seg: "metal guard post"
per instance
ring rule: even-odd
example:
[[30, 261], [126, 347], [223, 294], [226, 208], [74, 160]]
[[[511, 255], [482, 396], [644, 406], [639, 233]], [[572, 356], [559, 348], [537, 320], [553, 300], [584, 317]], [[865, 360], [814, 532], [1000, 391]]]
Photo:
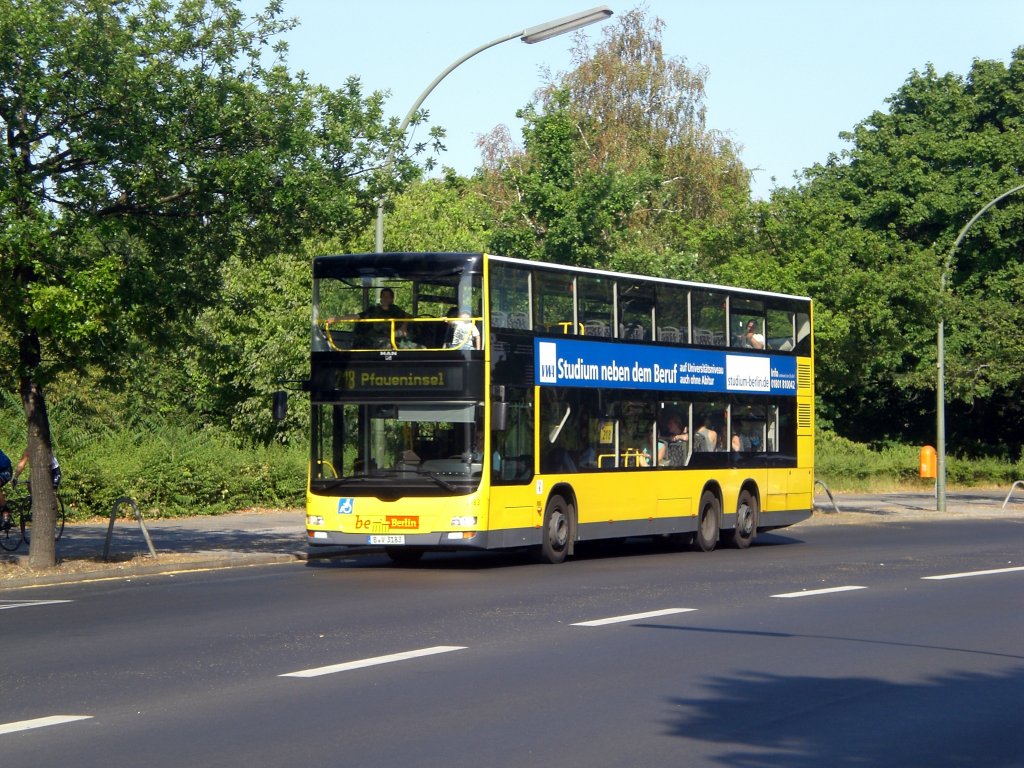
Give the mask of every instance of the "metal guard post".
[[1014, 482], [1003, 503], [1002, 509], [1005, 509], [1015, 489], [1019, 486], [1024, 485], [1024, 480], [1019, 480]]
[[839, 509], [828, 486], [822, 481], [818, 479], [815, 479], [814, 484], [816, 486], [820, 485], [825, 491], [836, 513], [840, 513]]
[[103, 560], [109, 560], [109, 554], [113, 531], [118, 509], [124, 504], [128, 504], [132, 507], [135, 518], [138, 522], [151, 556], [155, 558], [157, 555], [150, 536], [140, 513], [136, 502], [131, 497], [123, 496], [115, 500], [111, 512], [105, 544], [103, 556]]

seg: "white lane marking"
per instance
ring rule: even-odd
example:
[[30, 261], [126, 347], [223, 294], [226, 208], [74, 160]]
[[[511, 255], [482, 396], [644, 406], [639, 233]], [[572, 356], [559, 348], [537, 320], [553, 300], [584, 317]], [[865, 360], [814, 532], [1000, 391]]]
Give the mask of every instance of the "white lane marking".
[[0, 724], [0, 735], [73, 722], [88, 719], [92, 719], [93, 716], [76, 715], [55, 715], [52, 716], [23, 721]]
[[694, 611], [698, 609], [690, 608], [673, 608], [633, 614], [575, 623], [570, 626], [594, 627], [617, 623], [623, 623], [643, 619]]
[[26, 600], [22, 601], [18, 600], [2, 600], [0, 603], [0, 610], [6, 609], [28, 607], [32, 606], [68, 603], [73, 602], [69, 600]]
[[309, 678], [389, 663], [465, 649], [465, 646], [437, 646], [428, 648], [370, 658], [278, 675], [282, 677], [288, 677]]
[[786, 593], [773, 595], [770, 597], [779, 598], [796, 598], [836, 593], [856, 590], [867, 589], [863, 586], [852, 586], [845, 586], [812, 590], [804, 590], [797, 592]]
[[1024, 566], [1016, 567], [968, 572], [957, 573], [922, 577], [923, 580], [940, 580], [962, 578], [977, 576], [990, 575], [1014, 572], [1024, 571]]

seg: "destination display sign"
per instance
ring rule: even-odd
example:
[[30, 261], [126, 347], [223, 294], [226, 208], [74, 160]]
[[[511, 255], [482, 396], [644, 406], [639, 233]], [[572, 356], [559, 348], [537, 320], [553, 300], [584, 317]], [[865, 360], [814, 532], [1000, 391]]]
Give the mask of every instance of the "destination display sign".
[[542, 385], [606, 388], [636, 388], [682, 392], [728, 392], [796, 396], [796, 361], [795, 357], [744, 353], [737, 351], [675, 348], [607, 343], [567, 338], [563, 340], [535, 339], [535, 384]]
[[343, 367], [321, 367], [316, 369], [313, 377], [312, 386], [315, 390], [335, 390], [342, 394], [396, 398], [430, 396], [441, 394], [462, 394], [468, 381], [474, 378], [465, 364], [427, 364], [423, 363], [407, 364], [397, 362], [367, 363], [350, 364]]

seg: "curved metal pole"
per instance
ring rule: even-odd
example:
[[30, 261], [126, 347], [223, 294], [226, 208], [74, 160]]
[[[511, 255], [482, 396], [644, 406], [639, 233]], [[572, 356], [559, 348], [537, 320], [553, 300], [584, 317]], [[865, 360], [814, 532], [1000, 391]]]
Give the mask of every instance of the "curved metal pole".
[[1006, 191], [983, 206], [961, 229], [946, 258], [941, 276], [940, 289], [940, 317], [937, 330], [937, 377], [936, 400], [937, 412], [936, 416], [937, 438], [936, 506], [938, 512], [946, 512], [946, 456], [945, 433], [945, 403], [944, 380], [945, 373], [944, 356], [944, 322], [945, 310], [942, 304], [946, 291], [947, 276], [952, 264], [956, 251], [972, 226], [984, 213], [1007, 197], [1024, 189], [1024, 183]]
[[[566, 33], [571, 32], [591, 24], [604, 21], [614, 13], [606, 6], [598, 6], [591, 9], [516, 31], [473, 49], [455, 61], [437, 76], [420, 95], [408, 112], [399, 127], [399, 132], [403, 134], [415, 114], [432, 90], [451, 72], [470, 58], [485, 50], [518, 37], [526, 44], [538, 43]], [[377, 206], [375, 241], [375, 251], [379, 253], [383, 251], [384, 200], [380, 199]], [[393, 159], [393, 152], [387, 158], [385, 167], [390, 169]]]
[[[399, 133], [403, 134], [417, 111], [427, 97], [442, 80], [456, 68], [472, 57], [485, 50], [523, 35], [526, 30], [522, 30], [496, 39], [476, 48], [459, 58], [438, 75], [419, 96], [410, 109], [399, 126]], [[384, 199], [378, 201], [377, 210], [375, 240], [375, 252], [379, 253], [383, 251]], [[389, 168], [394, 156], [389, 155], [386, 165]]]

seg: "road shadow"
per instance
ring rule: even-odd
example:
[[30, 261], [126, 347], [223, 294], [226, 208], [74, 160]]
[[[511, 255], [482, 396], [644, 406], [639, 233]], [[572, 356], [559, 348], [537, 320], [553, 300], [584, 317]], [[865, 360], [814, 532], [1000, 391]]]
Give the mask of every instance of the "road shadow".
[[[964, 672], [936, 675], [918, 682], [896, 682], [875, 677], [782, 676], [753, 671], [692, 681], [693, 694], [668, 699], [665, 723], [669, 735], [719, 745], [712, 759], [715, 764], [745, 768], [837, 768], [871, 766], [946, 768], [969, 766], [1004, 768], [1024, 766], [1024, 733], [1020, 714], [1024, 707], [1024, 655], [979, 652], [985, 658], [1010, 660], [1011, 666], [1000, 672]], [[941, 649], [978, 655], [969, 649]], [[867, 641], [903, 646], [908, 644]], [[785, 633], [764, 633], [776, 637]]]
[[[488, 551], [426, 551], [418, 561], [406, 563], [393, 562], [382, 549], [353, 547], [347, 550], [333, 548], [331, 557], [310, 557], [307, 567], [321, 569], [344, 568], [394, 568], [432, 570], [482, 570], [531, 565], [552, 566], [539, 563], [535, 552], [529, 548]], [[790, 535], [771, 532], [758, 535], [750, 551], [742, 551], [731, 548], [723, 542], [714, 553], [697, 552], [690, 544], [666, 538], [641, 537], [613, 540], [577, 542], [574, 555], [556, 568], [572, 567], [573, 563], [631, 558], [646, 558], [669, 555], [690, 558], [696, 563], [707, 557], [734, 557], [747, 558], [757, 555], [755, 550], [803, 543], [803, 539]]]

